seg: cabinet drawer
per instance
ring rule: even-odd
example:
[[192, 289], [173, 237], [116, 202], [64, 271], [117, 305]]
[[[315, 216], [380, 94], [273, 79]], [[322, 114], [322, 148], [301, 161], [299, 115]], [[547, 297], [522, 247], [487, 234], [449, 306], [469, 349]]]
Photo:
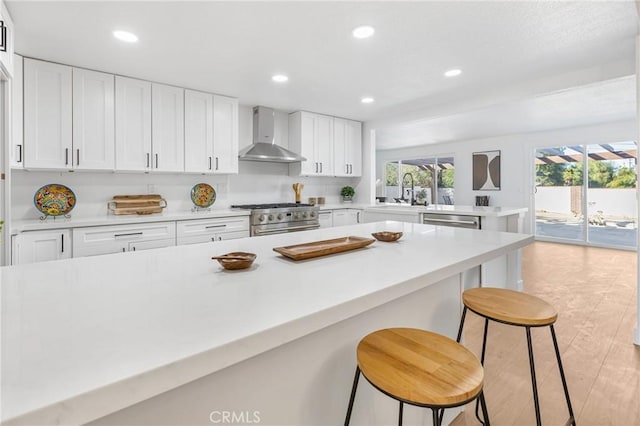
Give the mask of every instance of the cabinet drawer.
[[195, 235], [179, 237], [177, 238], [178, 245], [183, 245], [203, 243], [243, 238], [250, 236], [248, 230], [244, 230], [242, 231], [238, 231], [222, 233], [208, 234]]
[[73, 256], [77, 257], [120, 252], [129, 250], [130, 244], [146, 241], [163, 240], [175, 241], [175, 222], [160, 222], [158, 223], [140, 225], [106, 226], [79, 228], [74, 229], [73, 234]]
[[178, 244], [181, 244], [180, 240], [186, 237], [207, 235], [220, 234], [229, 232], [246, 231], [248, 232], [249, 228], [249, 219], [246, 215], [241, 217], [229, 217], [210, 219], [195, 220], [177, 221], [177, 230]]

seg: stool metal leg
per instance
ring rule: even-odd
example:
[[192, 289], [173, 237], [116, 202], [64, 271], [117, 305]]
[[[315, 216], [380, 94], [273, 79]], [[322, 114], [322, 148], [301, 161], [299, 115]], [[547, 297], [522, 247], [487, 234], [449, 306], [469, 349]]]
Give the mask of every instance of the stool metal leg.
[[576, 424], [574, 415], [570, 399], [568, 388], [566, 381], [559, 350], [556, 336], [553, 324], [550, 327], [553, 342], [558, 365], [559, 370], [562, 382], [569, 413], [569, 419], [567, 425], [571, 424], [575, 426]]
[[[441, 426], [442, 424], [442, 419], [444, 410], [443, 409], [441, 410], [436, 408], [432, 408], [432, 422], [434, 426]], [[442, 412], [442, 415], [439, 413]]]
[[359, 366], [357, 366], [353, 383], [348, 409], [345, 420], [344, 425], [344, 426], [348, 426], [350, 422], [350, 419], [355, 398], [357, 388], [360, 375], [360, 371]]
[[467, 309], [467, 308], [465, 305], [463, 311], [461, 318], [459, 329], [456, 341], [458, 343], [460, 343], [466, 315]]
[[484, 362], [486, 349], [486, 345], [488, 330], [488, 325], [489, 321], [488, 318], [485, 318], [485, 322], [483, 338], [483, 342], [481, 356], [481, 363], [484, 367]]
[[534, 402], [535, 407], [536, 421], [537, 426], [541, 426], [540, 410], [539, 403], [537, 387], [535, 369], [534, 359], [532, 346], [531, 333], [530, 327], [525, 327], [526, 329], [527, 340], [529, 356], [532, 382]]
[[490, 422], [487, 408], [486, 403], [484, 396], [484, 391], [480, 391], [482, 392], [479, 394], [478, 400], [482, 409], [483, 415], [483, 419], [479, 419], [477, 411], [476, 412], [476, 416], [481, 423], [485, 426], [490, 426]]
[[403, 405], [404, 405], [402, 401], [399, 401], [399, 416], [398, 425], [401, 426], [402, 426], [403, 422]]

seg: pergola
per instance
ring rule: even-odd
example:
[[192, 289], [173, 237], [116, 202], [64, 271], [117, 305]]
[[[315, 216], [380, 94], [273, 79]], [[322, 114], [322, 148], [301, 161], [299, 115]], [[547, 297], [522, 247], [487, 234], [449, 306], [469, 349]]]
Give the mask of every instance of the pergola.
[[[543, 156], [536, 156], [535, 165], [553, 164], [575, 162], [583, 162], [584, 148], [581, 146], [569, 146], [568, 148], [576, 152], [575, 154], [566, 154], [565, 152], [555, 148], [539, 149], [538, 153], [547, 154]], [[637, 149], [623, 150], [617, 150], [608, 144], [601, 144], [599, 145], [603, 150], [600, 152], [587, 152], [588, 158], [599, 161], [606, 160], [637, 159]]]

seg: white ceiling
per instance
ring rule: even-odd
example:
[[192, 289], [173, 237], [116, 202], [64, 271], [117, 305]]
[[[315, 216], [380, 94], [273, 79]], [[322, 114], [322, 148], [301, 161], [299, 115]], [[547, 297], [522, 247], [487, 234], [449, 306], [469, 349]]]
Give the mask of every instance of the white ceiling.
[[[563, 126], [629, 118], [636, 107], [628, 92], [632, 78], [579, 88], [573, 93], [555, 90], [547, 95], [545, 85], [539, 85], [524, 98], [517, 90], [478, 109], [458, 102], [479, 92], [499, 91], [533, 81], [552, 80], [555, 75], [571, 75], [585, 69], [602, 70], [597, 78], [606, 78], [607, 64], [633, 64], [635, 37], [639, 29], [634, 1], [574, 2], [553, 1], [459, 2], [455, 1], [403, 2], [255, 2], [81, 1], [69, 2], [5, 1], [16, 25], [16, 52], [29, 56], [238, 97], [243, 105], [265, 105], [287, 111], [302, 109], [362, 120], [388, 121], [380, 127], [379, 145], [386, 148], [486, 136], [503, 132], [542, 130], [539, 126]], [[110, 35], [115, 28], [136, 32], [141, 42], [127, 46]], [[366, 23], [375, 27], [375, 36], [359, 41], [351, 36], [352, 28]], [[459, 78], [445, 79], [441, 73], [456, 66], [464, 71]], [[269, 80], [274, 73], [286, 73], [291, 80], [281, 86]], [[421, 119], [402, 120], [406, 111], [429, 110]], [[366, 95], [375, 97], [375, 104], [363, 105], [358, 101]], [[496, 113], [509, 114], [510, 120], [495, 120]], [[438, 105], [447, 105], [446, 112], [438, 112]], [[605, 111], [598, 107], [601, 101], [608, 103]]]

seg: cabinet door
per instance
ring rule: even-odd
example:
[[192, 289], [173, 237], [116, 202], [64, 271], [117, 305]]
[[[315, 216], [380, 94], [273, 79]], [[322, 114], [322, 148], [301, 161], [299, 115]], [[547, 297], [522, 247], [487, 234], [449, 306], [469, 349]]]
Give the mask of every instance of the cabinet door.
[[184, 171], [184, 89], [166, 85], [152, 84], [152, 170], [170, 172]]
[[35, 231], [25, 232], [14, 236], [12, 242], [12, 264], [23, 264], [54, 260], [69, 258], [71, 257], [71, 239], [69, 230], [53, 230], [49, 231]]
[[319, 175], [326, 176], [333, 176], [333, 117], [321, 115], [318, 115], [317, 120], [317, 130], [314, 151], [316, 160], [319, 164]]
[[72, 67], [30, 59], [24, 59], [24, 130], [25, 168], [66, 169], [71, 169], [72, 131]]
[[176, 241], [172, 240], [164, 239], [165, 240], [142, 241], [129, 243], [128, 251], [137, 251], [174, 246]]
[[338, 118], [334, 118], [333, 128], [334, 134], [333, 140], [334, 146], [334, 161], [333, 163], [335, 176], [350, 176], [350, 169], [347, 158], [347, 120]]
[[222, 174], [225, 173], [238, 173], [238, 103], [237, 99], [214, 95], [213, 100], [213, 127], [214, 131], [213, 142], [213, 172]]
[[360, 122], [348, 120], [345, 120], [345, 142], [344, 146], [345, 152], [344, 156], [348, 171], [349, 176], [359, 177], [362, 173], [362, 127]]
[[320, 169], [315, 150], [317, 137], [318, 115], [306, 112], [302, 112], [294, 119], [299, 120], [298, 126], [300, 134], [295, 136], [299, 139], [299, 150], [296, 150], [307, 160], [301, 163], [301, 174], [306, 175], [317, 175]]
[[0, 53], [0, 62], [9, 76], [13, 76], [16, 71], [14, 68], [14, 24], [8, 13], [8, 12], [3, 1], [0, 5], [0, 17], [5, 27], [4, 49]]
[[114, 75], [81, 69], [73, 69], [73, 153], [71, 157], [73, 161], [73, 168], [88, 170], [113, 170], [115, 165], [114, 106]]
[[10, 167], [14, 168], [23, 168], [23, 147], [24, 149], [23, 140], [23, 60], [22, 56], [14, 55], [14, 74], [11, 83], [11, 94], [12, 106], [11, 111], [12, 133], [12, 141], [9, 150]]
[[115, 155], [116, 159], [115, 164], [116, 170], [129, 171], [139, 171], [150, 170], [151, 166], [151, 83], [144, 81], [117, 76], [115, 80], [116, 89], [115, 104], [115, 126], [116, 138]]
[[333, 215], [332, 211], [321, 211], [319, 214], [319, 220], [320, 228], [328, 228], [333, 226]]
[[189, 90], [185, 90], [185, 171], [201, 173], [212, 172], [213, 168], [213, 96], [209, 94]]

